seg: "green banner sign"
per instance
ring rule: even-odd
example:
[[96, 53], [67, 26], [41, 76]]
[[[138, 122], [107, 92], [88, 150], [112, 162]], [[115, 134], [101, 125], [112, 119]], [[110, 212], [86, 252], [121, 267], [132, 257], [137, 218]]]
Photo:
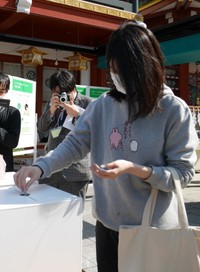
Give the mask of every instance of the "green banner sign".
[[91, 87], [90, 90], [90, 97], [95, 98], [99, 97], [101, 94], [108, 91], [108, 88], [99, 88]]
[[77, 87], [78, 92], [82, 94], [82, 95], [86, 95], [86, 87], [82, 87], [78, 86]]
[[22, 80], [14, 79], [13, 80], [13, 85], [12, 87], [13, 91], [18, 91], [28, 93], [32, 93], [33, 89], [33, 84]]

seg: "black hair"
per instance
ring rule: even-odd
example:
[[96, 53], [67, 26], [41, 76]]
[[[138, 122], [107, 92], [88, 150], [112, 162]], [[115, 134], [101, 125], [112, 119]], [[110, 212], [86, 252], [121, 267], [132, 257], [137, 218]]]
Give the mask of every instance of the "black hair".
[[122, 84], [126, 90], [126, 95], [117, 92], [114, 87], [110, 93], [111, 97], [112, 96], [117, 100], [125, 99], [128, 103], [129, 117], [129, 121], [133, 121], [137, 118], [146, 116], [158, 107], [158, 102], [163, 92], [164, 76], [164, 67], [162, 51], [156, 38], [151, 31], [133, 20], [131, 21], [127, 20], [115, 31], [111, 35], [109, 39], [106, 51], [106, 55], [107, 65], [110, 70], [119, 74]]
[[8, 75], [4, 73], [0, 72], [0, 85], [3, 85], [1, 84], [5, 85], [6, 89], [6, 91], [7, 93], [10, 87], [10, 79]]
[[76, 87], [76, 83], [75, 78], [73, 74], [66, 70], [62, 70], [62, 71], [57, 72], [51, 75], [49, 85], [50, 89], [52, 90], [56, 87], [58, 86], [60, 88], [61, 92], [64, 92], [68, 93], [75, 89]]

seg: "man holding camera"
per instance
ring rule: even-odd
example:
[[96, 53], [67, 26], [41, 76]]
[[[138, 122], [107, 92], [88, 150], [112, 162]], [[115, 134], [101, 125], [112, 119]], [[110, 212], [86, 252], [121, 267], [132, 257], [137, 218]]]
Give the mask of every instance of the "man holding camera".
[[[80, 94], [76, 89], [76, 85], [74, 76], [66, 70], [62, 70], [51, 75], [49, 84], [52, 94], [51, 99], [47, 103], [42, 116], [38, 119], [37, 128], [39, 133], [49, 133], [48, 140], [46, 147], [47, 152], [54, 149], [60, 143], [61, 143], [66, 136], [74, 127], [79, 117], [84, 111], [92, 99]], [[80, 196], [84, 199], [87, 191], [87, 186], [91, 179], [91, 173], [89, 169], [90, 163], [88, 156], [67, 168], [59, 172], [53, 173], [51, 177], [39, 180], [39, 183], [44, 183], [72, 194]]]

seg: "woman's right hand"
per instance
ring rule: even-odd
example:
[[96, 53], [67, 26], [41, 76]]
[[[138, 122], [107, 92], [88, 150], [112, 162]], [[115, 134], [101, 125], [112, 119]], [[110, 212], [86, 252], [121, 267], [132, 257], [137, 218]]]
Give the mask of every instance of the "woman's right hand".
[[14, 181], [17, 187], [23, 192], [27, 192], [28, 188], [37, 180], [41, 177], [42, 171], [39, 167], [35, 166], [23, 166], [22, 168], [15, 173], [13, 177], [14, 177]]

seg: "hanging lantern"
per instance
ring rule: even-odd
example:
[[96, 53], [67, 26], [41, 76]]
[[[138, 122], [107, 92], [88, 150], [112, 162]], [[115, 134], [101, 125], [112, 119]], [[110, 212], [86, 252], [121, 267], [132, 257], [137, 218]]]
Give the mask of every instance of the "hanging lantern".
[[64, 58], [66, 59], [68, 63], [69, 61], [68, 65], [68, 69], [71, 70], [87, 70], [88, 66], [87, 65], [88, 63], [87, 62], [92, 60], [92, 59], [82, 56], [81, 54], [76, 52], [73, 56], [68, 57]]
[[16, 51], [22, 54], [21, 63], [23, 64], [35, 66], [44, 64], [43, 63], [43, 55], [46, 55], [46, 53], [34, 47], [30, 47], [27, 49], [22, 50], [20, 51]]

